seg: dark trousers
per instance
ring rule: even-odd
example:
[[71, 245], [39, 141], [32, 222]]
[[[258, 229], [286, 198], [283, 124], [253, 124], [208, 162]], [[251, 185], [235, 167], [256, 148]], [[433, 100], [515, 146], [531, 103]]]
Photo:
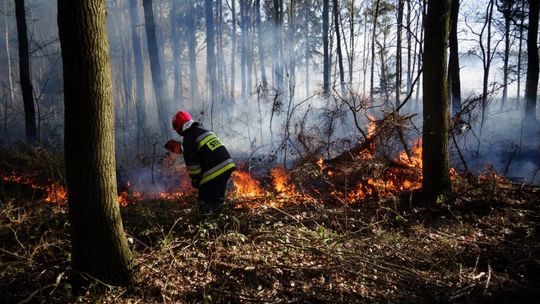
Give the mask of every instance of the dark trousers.
[[229, 171], [224, 173], [217, 177], [207, 182], [200, 186], [198, 194], [198, 200], [200, 204], [203, 209], [213, 210], [217, 209], [222, 206], [225, 196], [228, 181], [233, 171]]

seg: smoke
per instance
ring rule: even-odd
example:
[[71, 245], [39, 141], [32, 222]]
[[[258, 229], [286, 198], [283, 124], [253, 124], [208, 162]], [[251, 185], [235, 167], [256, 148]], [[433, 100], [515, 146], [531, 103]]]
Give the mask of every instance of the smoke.
[[[157, 116], [157, 102], [153, 93], [142, 7], [139, 0], [138, 22], [131, 24], [128, 0], [109, 1], [108, 29], [116, 116], [116, 143], [119, 171], [135, 184], [146, 186], [145, 192], [166, 189], [182, 183], [177, 172], [183, 172], [182, 158], [175, 159], [175, 175], [160, 167], [167, 155], [163, 145], [169, 139], [159, 135], [159, 126], [165, 124], [170, 130], [168, 137], [179, 139], [170, 126], [170, 119], [176, 110], [187, 110], [207, 128], [213, 130], [237, 160], [258, 160], [262, 162], [286, 164], [312, 154], [331, 158], [351, 148], [364, 138], [355, 125], [365, 128], [368, 123], [367, 112], [379, 119], [392, 110], [393, 91], [389, 91], [390, 101], [386, 102], [380, 88], [382, 71], [378, 57], [375, 67], [375, 94], [369, 96], [369, 51], [363, 46], [365, 28], [370, 36], [372, 31], [358, 22], [354, 35], [356, 43], [354, 49], [343, 48], [355, 58], [352, 64], [352, 79], [348, 81], [349, 65], [345, 62], [347, 94], [342, 96], [338, 83], [332, 83], [333, 97], [322, 98], [322, 74], [320, 10], [313, 6], [285, 11], [294, 12], [294, 31], [286, 19], [282, 28], [283, 45], [277, 54], [274, 48], [273, 32], [277, 30], [273, 25], [270, 4], [262, 1], [262, 37], [263, 63], [260, 63], [258, 33], [255, 26], [249, 29], [247, 41], [242, 42], [239, 8], [237, 4], [236, 48], [233, 48], [232, 17], [230, 6], [214, 12], [222, 18], [222, 35], [216, 37], [218, 91], [212, 99], [208, 89], [204, 27], [204, 6], [195, 1], [194, 12], [186, 3], [177, 4], [177, 23], [172, 18], [173, 1], [155, 1], [154, 8], [160, 60], [169, 95], [174, 96], [176, 84], [181, 83], [180, 96], [165, 101], [169, 114], [165, 122]], [[538, 168], [540, 144], [536, 133], [522, 124], [523, 100], [517, 101], [517, 82], [514, 74], [508, 90], [509, 100], [503, 105], [500, 101], [501, 58], [495, 55], [491, 70], [489, 103], [484, 109], [477, 103], [472, 111], [461, 117], [460, 127], [465, 125], [466, 133], [456, 132], [456, 140], [470, 170], [480, 172], [490, 165], [499, 173], [529, 182]], [[54, 64], [59, 56], [57, 43], [52, 43], [47, 56], [33, 58], [32, 64], [36, 93], [45, 87], [40, 115], [41, 137], [59, 146], [62, 142], [62, 89], [60, 64]], [[462, 39], [461, 73], [463, 99], [475, 99], [482, 90], [482, 62], [472, 54], [478, 45], [463, 27], [460, 32]], [[34, 42], [39, 37], [56, 37], [55, 4], [53, 0], [37, 0], [34, 9]], [[131, 37], [133, 26], [139, 35], [144, 65], [145, 96], [142, 102], [147, 121], [140, 122], [137, 118], [136, 78]], [[404, 115], [414, 115], [407, 137], [411, 142], [421, 134], [421, 101], [415, 98], [421, 87], [415, 87], [408, 104], [400, 112]], [[22, 102], [17, 107], [9, 108], [10, 133], [23, 135]], [[390, 32], [387, 42], [388, 71], [393, 71], [393, 46], [396, 41]], [[332, 79], [340, 79], [335, 51], [336, 41], [331, 36], [332, 66]], [[250, 70], [247, 92], [242, 89], [242, 61], [247, 59]], [[452, 141], [450, 145], [453, 167], [465, 169]], [[195, 62], [189, 56], [189, 32], [195, 32]], [[277, 63], [282, 66], [283, 83], [279, 84], [274, 73]], [[354, 114], [348, 105], [358, 106], [364, 100], [367, 105]], [[350, 48], [350, 29], [344, 27], [343, 37]], [[194, 19], [193, 27], [188, 27], [185, 18], [191, 12]], [[247, 43], [247, 58], [242, 59], [242, 43]], [[14, 38], [14, 20], [10, 20], [8, 30]], [[249, 14], [251, 25], [256, 21], [252, 6]], [[190, 63], [195, 63], [196, 73], [191, 75]], [[176, 25], [178, 40], [171, 40]], [[175, 71], [179, 66], [181, 79], [176, 79]], [[311, 15], [304, 24], [302, 13]], [[363, 16], [356, 16], [356, 21], [366, 22]], [[12, 37], [10, 50], [16, 54]], [[234, 80], [231, 75], [233, 60], [235, 71]], [[197, 81], [195, 88], [190, 85], [195, 76]], [[416, 76], [417, 66], [413, 66], [412, 77]], [[267, 82], [262, 81], [263, 66]], [[175, 42], [179, 47], [179, 52], [174, 49]]]

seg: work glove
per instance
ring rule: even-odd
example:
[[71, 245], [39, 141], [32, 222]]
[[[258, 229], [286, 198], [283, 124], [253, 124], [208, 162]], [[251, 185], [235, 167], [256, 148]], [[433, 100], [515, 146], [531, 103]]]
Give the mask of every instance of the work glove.
[[170, 139], [164, 146], [164, 147], [172, 153], [178, 154], [182, 154], [182, 147], [180, 142], [175, 140]]

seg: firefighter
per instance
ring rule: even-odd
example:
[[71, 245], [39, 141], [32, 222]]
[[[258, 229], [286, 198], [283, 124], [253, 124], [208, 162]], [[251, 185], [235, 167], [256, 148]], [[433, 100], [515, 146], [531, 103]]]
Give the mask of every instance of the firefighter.
[[183, 139], [183, 143], [173, 140], [169, 140], [165, 146], [170, 152], [178, 154], [183, 154], [188, 173], [191, 178], [193, 187], [199, 189], [198, 196], [200, 207], [203, 211], [212, 212], [218, 211], [222, 206], [228, 181], [232, 173], [235, 169], [235, 165], [226, 148], [216, 136], [213, 132], [204, 129], [200, 123], [193, 121], [189, 113], [184, 111], [179, 111], [174, 116], [172, 122], [173, 128]]

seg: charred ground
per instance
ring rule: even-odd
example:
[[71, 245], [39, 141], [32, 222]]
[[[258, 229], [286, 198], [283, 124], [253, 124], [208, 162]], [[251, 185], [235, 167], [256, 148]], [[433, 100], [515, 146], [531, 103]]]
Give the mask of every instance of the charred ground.
[[[536, 187], [511, 184], [489, 175], [483, 178], [463, 177], [454, 181], [454, 198], [446, 205], [426, 205], [417, 191], [410, 191], [387, 197], [372, 196], [353, 204], [346, 204], [323, 193], [320, 200], [307, 200], [296, 197], [263, 196], [249, 199], [231, 198], [220, 216], [204, 216], [193, 207], [196, 200], [193, 195], [173, 200], [142, 200], [122, 208], [124, 224], [135, 258], [138, 281], [134, 288], [128, 289], [106, 286], [96, 281], [84, 294], [73, 295], [69, 281], [69, 225], [67, 221], [67, 207], [45, 203], [45, 191], [27, 185], [4, 181], [1, 188], [0, 231], [1, 251], [0, 298], [16, 303], [51, 302], [159, 303], [164, 302], [195, 303], [205, 302], [354, 303], [397, 302], [416, 303], [439, 302], [462, 303], [494, 302], [499, 303], [534, 303], [540, 295], [540, 190]], [[29, 154], [3, 154], [2, 171], [18, 169], [43, 182], [53, 179], [61, 180], [60, 162], [52, 155], [34, 151]], [[280, 200], [278, 207], [271, 202]]]

